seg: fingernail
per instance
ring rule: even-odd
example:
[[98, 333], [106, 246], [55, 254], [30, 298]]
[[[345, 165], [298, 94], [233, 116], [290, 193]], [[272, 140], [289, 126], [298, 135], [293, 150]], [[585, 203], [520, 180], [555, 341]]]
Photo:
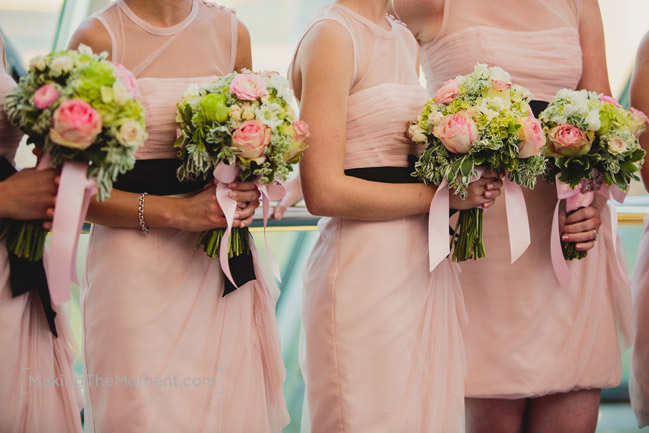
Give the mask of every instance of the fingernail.
[[239, 213], [235, 213], [234, 217], [235, 219], [239, 219], [240, 218], [240, 214]]
[[568, 236], [564, 235], [563, 237], [562, 235], [562, 240], [564, 241], [568, 241], [569, 237], [568, 239]]
[[238, 193], [233, 191], [232, 190], [229, 194], [229, 196], [233, 198], [237, 197]]
[[581, 250], [583, 249], [583, 246], [581, 244], [577, 244], [576, 247], [576, 249]]

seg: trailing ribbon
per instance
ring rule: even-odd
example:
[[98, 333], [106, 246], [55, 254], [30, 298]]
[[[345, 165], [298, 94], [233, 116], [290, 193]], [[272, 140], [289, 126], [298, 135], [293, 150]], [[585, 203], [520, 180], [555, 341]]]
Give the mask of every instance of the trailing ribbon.
[[[447, 180], [445, 178], [437, 189], [430, 206], [429, 213], [429, 265], [431, 273], [450, 253], [450, 244], [448, 240], [448, 222], [450, 206], [450, 191]], [[524, 253], [531, 243], [528, 215], [522, 189], [506, 177], [505, 181], [506, 207], [512, 265]], [[478, 168], [476, 181], [482, 177], [483, 171]]]
[[[557, 195], [558, 199], [555, 208], [553, 220], [551, 246], [551, 257], [554, 270], [557, 277], [560, 283], [564, 289], [568, 290], [572, 279], [571, 271], [563, 255], [561, 244], [561, 236], [559, 224], [559, 209], [561, 200], [566, 200], [566, 214], [582, 207], [587, 207], [591, 205], [594, 199], [595, 195], [594, 191], [582, 193], [580, 186], [573, 190], [569, 185], [559, 181], [559, 175], [557, 175], [556, 182]], [[613, 198], [623, 204], [627, 194], [614, 185], [610, 187], [604, 184], [598, 192], [606, 198], [609, 202], [609, 208], [611, 220], [611, 230], [614, 252], [616, 259], [618, 270], [622, 279], [628, 285], [632, 285], [624, 268], [617, 255], [617, 214]]]
[[65, 161], [62, 170], [53, 222], [52, 236], [49, 250], [45, 250], [47, 276], [51, 299], [55, 306], [70, 300], [70, 280], [79, 285], [76, 269], [76, 259], [79, 237], [92, 195], [97, 194], [97, 188], [95, 180], [86, 178], [88, 162]]
[[[214, 170], [214, 181], [216, 185], [216, 198], [224, 214], [227, 223], [227, 227], [221, 241], [219, 255], [219, 259], [221, 266], [223, 272], [230, 282], [238, 289], [238, 286], [233, 278], [228, 260], [229, 252], [229, 242], [233, 226], [234, 217], [237, 207], [237, 202], [229, 197], [230, 189], [228, 185], [236, 180], [240, 172], [238, 167], [228, 165], [221, 161]], [[264, 235], [266, 243], [266, 249], [268, 260], [275, 277], [279, 280], [280, 276], [279, 268], [270, 251], [266, 237], [266, 230], [270, 207], [270, 200], [280, 200], [285, 194], [285, 188], [281, 185], [263, 185], [256, 181], [254, 182], [262, 196], [264, 225]]]
[[522, 189], [519, 185], [513, 182], [506, 176], [504, 180], [505, 197], [506, 211], [510, 244], [511, 264], [515, 263], [523, 254], [527, 249], [531, 243], [531, 236], [529, 226], [529, 220], [525, 200]]

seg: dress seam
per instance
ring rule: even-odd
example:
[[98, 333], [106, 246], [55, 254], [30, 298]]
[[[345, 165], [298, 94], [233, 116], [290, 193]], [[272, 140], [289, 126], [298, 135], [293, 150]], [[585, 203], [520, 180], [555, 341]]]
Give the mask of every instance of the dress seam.
[[336, 379], [340, 412], [341, 432], [345, 432], [343, 417], [343, 410], [341, 386], [340, 380], [339, 369], [338, 344], [337, 335], [336, 310], [336, 295], [335, 284], [340, 266], [340, 245], [342, 234], [343, 219], [339, 219], [338, 239], [336, 253], [336, 275], [332, 282], [332, 293], [333, 299], [332, 306], [333, 304], [332, 313], [333, 317], [334, 347], [335, 354], [334, 355], [336, 363], [335, 364]]

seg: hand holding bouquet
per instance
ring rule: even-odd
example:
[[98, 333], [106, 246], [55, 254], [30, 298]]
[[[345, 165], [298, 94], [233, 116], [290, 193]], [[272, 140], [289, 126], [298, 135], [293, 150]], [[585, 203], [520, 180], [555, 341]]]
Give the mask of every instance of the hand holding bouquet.
[[231, 228], [234, 209], [227, 201], [228, 184], [238, 179], [242, 181], [255, 181], [262, 195], [265, 225], [269, 208], [269, 200], [279, 200], [283, 195], [283, 188], [278, 188], [277, 182], [285, 181], [292, 169], [292, 165], [298, 162], [306, 145], [305, 141], [309, 134], [307, 123], [297, 120], [291, 107], [292, 93], [286, 80], [277, 73], [232, 73], [213, 82], [192, 86], [187, 89], [182, 102], [178, 104], [178, 120], [181, 126], [181, 134], [176, 142], [182, 164], [177, 173], [179, 180], [207, 179], [213, 173], [217, 187], [217, 197], [229, 223], [228, 229], [216, 229], [201, 233], [196, 248], [201, 246], [210, 257], [220, 256], [223, 268], [227, 269], [226, 258], [250, 253], [249, 228]]
[[[529, 104], [532, 95], [523, 87], [512, 84], [509, 74], [497, 67], [490, 68], [478, 63], [471, 74], [453, 79], [444, 84], [425, 108], [418, 120], [410, 129], [410, 135], [415, 142], [424, 143], [428, 146], [416, 166], [416, 174], [425, 181], [438, 186], [438, 195], [447, 185], [464, 199], [468, 185], [479, 178], [483, 170], [507, 172], [505, 185], [508, 202], [508, 220], [515, 207], [520, 221], [510, 221], [510, 233], [515, 224], [527, 233], [527, 240], [516, 246], [512, 245], [512, 261], [516, 260], [529, 244], [529, 228], [522, 193], [513, 183], [531, 188], [535, 186], [536, 176], [544, 172], [545, 162], [539, 151], [546, 141], [540, 123], [531, 112]], [[453, 247], [453, 260], [460, 262], [486, 256], [482, 235], [483, 209], [461, 210], [452, 241]], [[517, 236], [512, 242], [519, 242], [522, 236]]]
[[[549, 181], [557, 181], [558, 199], [566, 199], [566, 211], [569, 215], [584, 207], [590, 206], [594, 198], [594, 193], [598, 191], [607, 197], [614, 193], [621, 202], [624, 198], [624, 193], [632, 179], [639, 179], [636, 173], [645, 155], [644, 150], [639, 146], [638, 137], [646, 130], [649, 120], [645, 114], [635, 109], [624, 110], [614, 98], [583, 90], [577, 91], [562, 89], [557, 94], [553, 102], [541, 113], [540, 117], [548, 137], [548, 142], [543, 151], [548, 157], [548, 169], [546, 174]], [[575, 243], [565, 243], [561, 241], [561, 247], [566, 260], [581, 259], [587, 256], [587, 252], [577, 250]], [[558, 229], [552, 239], [558, 236]]]
[[[76, 241], [69, 250], [69, 237], [77, 240], [90, 198], [96, 192], [100, 201], [107, 200], [116, 177], [133, 168], [135, 151], [146, 140], [144, 108], [137, 99], [138, 91], [135, 79], [123, 66], [106, 61], [105, 54], [95, 55], [88, 47], [81, 45], [78, 51], [61, 51], [34, 58], [30, 63], [28, 74], [6, 98], [5, 107], [9, 120], [28, 136], [28, 143], [35, 145], [42, 155], [39, 168], [53, 167], [62, 170], [61, 179], [54, 218], [48, 277], [53, 302], [57, 304], [69, 298], [69, 274], [76, 262]], [[42, 259], [46, 233], [40, 221], [21, 222], [6, 220], [0, 225], [0, 237], [6, 238], [9, 251], [17, 257], [37, 261]], [[76, 269], [72, 275], [76, 281]]]

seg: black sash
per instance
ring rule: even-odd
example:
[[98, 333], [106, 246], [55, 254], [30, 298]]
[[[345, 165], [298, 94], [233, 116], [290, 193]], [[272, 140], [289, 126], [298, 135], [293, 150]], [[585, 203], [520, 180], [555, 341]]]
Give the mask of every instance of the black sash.
[[533, 112], [535, 117], [538, 118], [542, 111], [543, 111], [548, 107], [549, 103], [545, 101], [537, 100], [531, 100], [529, 104]]
[[[182, 163], [179, 159], [157, 159], [153, 160], [140, 160], [136, 162], [134, 169], [119, 177], [113, 187], [122, 191], [140, 194], [146, 192], [152, 195], [163, 196], [181, 194], [202, 190], [204, 186], [214, 178], [210, 176], [204, 180], [181, 182], [176, 178], [176, 172]], [[239, 287], [248, 282], [256, 279], [252, 253], [233, 257], [228, 259], [231, 273], [235, 282]], [[230, 282], [228, 278], [224, 278], [225, 284], [223, 296], [235, 291], [236, 287]]]
[[[45, 271], [42, 259], [37, 261], [31, 261], [17, 256], [7, 249], [8, 253], [10, 272], [10, 284], [13, 297], [17, 297], [34, 290], [38, 293], [46, 317], [51, 331], [54, 336], [58, 337], [54, 319], [57, 313], [52, 308], [49, 290]], [[0, 160], [0, 182], [5, 180], [17, 172], [16, 170], [6, 158], [2, 157]]]
[[[420, 183], [422, 182], [411, 174], [415, 171], [415, 164], [419, 158], [412, 155], [408, 155], [408, 167], [376, 167], [349, 169], [344, 171], [345, 175], [358, 178], [369, 181], [375, 182], [397, 184], [405, 184]], [[452, 208], [449, 212], [449, 217], [459, 212]], [[449, 226], [449, 231], [450, 235], [454, 235], [454, 230]]]

